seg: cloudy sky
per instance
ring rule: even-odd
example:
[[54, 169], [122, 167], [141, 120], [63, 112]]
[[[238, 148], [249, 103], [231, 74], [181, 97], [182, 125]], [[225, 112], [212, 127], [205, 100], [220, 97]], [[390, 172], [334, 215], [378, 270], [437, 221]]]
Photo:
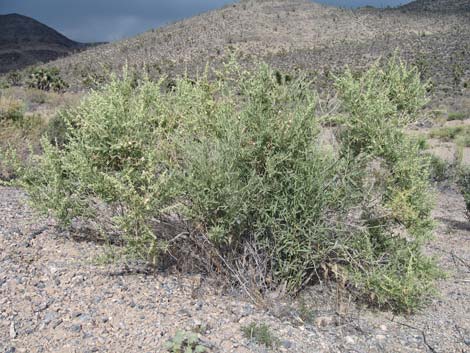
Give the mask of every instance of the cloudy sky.
[[[74, 40], [82, 42], [111, 41], [131, 36], [176, 20], [191, 16], [234, 2], [233, 0], [0, 0], [0, 14], [17, 13], [32, 17], [50, 26]], [[371, 5], [378, 7], [383, 6], [396, 6], [403, 3], [409, 2], [409, 0], [318, 0], [316, 1], [339, 6], [347, 6], [352, 7], [356, 6]]]

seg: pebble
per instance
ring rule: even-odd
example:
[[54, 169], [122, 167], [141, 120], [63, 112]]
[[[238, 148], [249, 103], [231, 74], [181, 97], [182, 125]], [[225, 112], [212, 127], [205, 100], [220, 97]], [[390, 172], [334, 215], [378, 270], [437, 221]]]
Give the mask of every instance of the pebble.
[[12, 321], [10, 324], [9, 334], [12, 339], [16, 338], [17, 334], [15, 327], [15, 323]]
[[346, 343], [351, 344], [355, 344], [356, 341], [356, 337], [352, 336], [346, 336], [344, 339]]
[[43, 322], [46, 326], [47, 325], [57, 317], [57, 314], [54, 312], [47, 312], [44, 317]]
[[79, 324], [75, 324], [71, 326], [70, 326], [69, 330], [73, 332], [80, 332], [82, 328], [83, 327]]
[[281, 342], [281, 346], [287, 349], [290, 349], [293, 345], [294, 344], [290, 341], [288, 340], [284, 340]]

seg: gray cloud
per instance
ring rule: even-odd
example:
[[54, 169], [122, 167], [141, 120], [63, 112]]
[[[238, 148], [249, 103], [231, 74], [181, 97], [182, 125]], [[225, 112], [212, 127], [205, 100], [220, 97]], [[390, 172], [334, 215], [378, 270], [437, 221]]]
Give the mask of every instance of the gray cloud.
[[[52, 27], [72, 39], [83, 42], [104, 41], [111, 41], [131, 36], [176, 20], [191, 16], [234, 2], [233, 0], [121, 0], [82, 0], [78, 1], [66, 0], [0, 0], [0, 13], [9, 13], [16, 12], [33, 18]], [[402, 0], [316, 0], [320, 2], [340, 6], [361, 6], [365, 5], [382, 6], [395, 6], [410, 1]]]

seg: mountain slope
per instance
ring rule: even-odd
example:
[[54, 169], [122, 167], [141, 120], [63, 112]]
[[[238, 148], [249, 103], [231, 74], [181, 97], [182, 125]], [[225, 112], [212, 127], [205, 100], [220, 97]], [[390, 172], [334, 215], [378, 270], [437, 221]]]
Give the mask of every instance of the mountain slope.
[[470, 1], [466, 0], [417, 0], [407, 4], [400, 7], [403, 9], [413, 11], [435, 12], [446, 13], [461, 13], [470, 12]]
[[[131, 67], [143, 68], [144, 64], [151, 75], [183, 73], [186, 69], [191, 73], [203, 70], [207, 63], [216, 63], [233, 50], [237, 50], [243, 61], [251, 63], [258, 58], [273, 64], [286, 72], [301, 69], [312, 72], [336, 70], [346, 65], [361, 67], [368, 64], [380, 56], [388, 55], [398, 49], [403, 57], [412, 62], [420, 61], [428, 69], [429, 76], [452, 87], [452, 68], [458, 64], [463, 80], [470, 71], [469, 65], [470, 49], [470, 17], [468, 12], [439, 13], [407, 10], [413, 8], [379, 9], [365, 8], [354, 10], [331, 7], [303, 0], [268, 0], [264, 1], [243, 1], [153, 30], [141, 34], [135, 37], [98, 47], [54, 62], [49, 65], [58, 66], [71, 84], [80, 86], [86, 77], [103, 75], [103, 68], [119, 72], [126, 63]], [[427, 0], [419, 0], [413, 5], [416, 10]], [[456, 0], [465, 7], [470, 1]]]
[[13, 69], [17, 69], [40, 62], [45, 62], [59, 58], [86, 47], [88, 45], [72, 41], [55, 30], [31, 18], [17, 14], [8, 14], [6, 15], [0, 15], [0, 72], [6, 72]]

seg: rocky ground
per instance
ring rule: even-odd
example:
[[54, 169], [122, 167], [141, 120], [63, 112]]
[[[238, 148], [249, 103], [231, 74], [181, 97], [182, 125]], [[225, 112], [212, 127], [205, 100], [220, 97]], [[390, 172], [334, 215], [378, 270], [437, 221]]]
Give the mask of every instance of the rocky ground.
[[[451, 188], [440, 188], [435, 218], [438, 225], [435, 240], [429, 247], [449, 276], [438, 284], [440, 295], [423, 311], [412, 316], [395, 316], [391, 313], [373, 311], [348, 302], [348, 297], [323, 284], [309, 289], [296, 301], [282, 300], [273, 295], [261, 306], [255, 306], [240, 295], [231, 294], [198, 275], [179, 275], [171, 273], [151, 273], [141, 269], [130, 270], [116, 265], [98, 265], [96, 260], [104, 246], [83, 234], [57, 231], [52, 219], [37, 217], [25, 204], [26, 196], [18, 189], [0, 186], [0, 352], [81, 352], [165, 352], [164, 344], [179, 329], [199, 332], [201, 340], [213, 352], [442, 352], [470, 352], [470, 225], [465, 217], [462, 198]], [[268, 324], [277, 339], [277, 347], [271, 349], [255, 344], [243, 336], [241, 328], [253, 322]]]

